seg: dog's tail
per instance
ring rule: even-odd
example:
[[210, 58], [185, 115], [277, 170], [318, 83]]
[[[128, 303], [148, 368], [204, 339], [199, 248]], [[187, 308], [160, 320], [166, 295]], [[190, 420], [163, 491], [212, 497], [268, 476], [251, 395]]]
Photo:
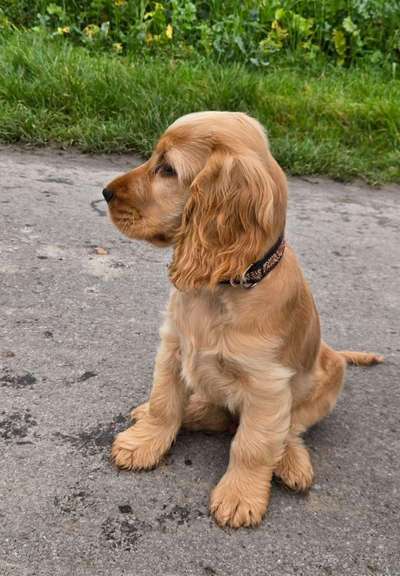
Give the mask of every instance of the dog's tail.
[[339, 351], [338, 353], [345, 359], [347, 364], [351, 365], [364, 366], [368, 366], [384, 362], [384, 356], [377, 354], [365, 352], [351, 351]]

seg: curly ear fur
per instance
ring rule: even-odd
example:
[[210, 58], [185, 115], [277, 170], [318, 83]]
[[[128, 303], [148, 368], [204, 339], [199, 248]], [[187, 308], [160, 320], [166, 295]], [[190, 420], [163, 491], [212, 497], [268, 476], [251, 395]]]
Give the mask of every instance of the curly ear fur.
[[233, 155], [223, 149], [217, 149], [211, 155], [202, 171], [198, 174], [191, 186], [191, 193], [183, 213], [181, 228], [177, 236], [173, 260], [170, 269], [170, 278], [177, 288], [184, 290], [205, 286], [215, 287], [221, 280], [240, 277], [252, 263], [260, 257], [277, 238], [284, 228], [286, 205], [286, 191], [285, 178], [279, 167], [271, 157], [264, 163], [257, 154], [249, 152], [244, 155]]

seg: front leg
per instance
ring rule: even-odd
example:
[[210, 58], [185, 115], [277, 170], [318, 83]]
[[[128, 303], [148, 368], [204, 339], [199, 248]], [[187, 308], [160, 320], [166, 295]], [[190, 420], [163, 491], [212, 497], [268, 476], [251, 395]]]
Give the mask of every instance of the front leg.
[[211, 494], [210, 509], [219, 525], [228, 525], [235, 528], [242, 526], [254, 526], [260, 523], [268, 505], [272, 473], [283, 452], [285, 439], [287, 435], [290, 423], [291, 395], [288, 380], [275, 385], [262, 384], [247, 392], [241, 408], [239, 427], [231, 446], [229, 467], [226, 472]]
[[112, 448], [112, 458], [118, 467], [126, 469], [150, 469], [157, 465], [162, 457], [169, 449], [175, 439], [182, 422], [186, 397], [185, 388], [181, 375], [180, 349], [178, 336], [166, 326], [161, 332], [161, 343], [156, 359], [153, 386], [147, 410], [135, 424], [116, 436]]

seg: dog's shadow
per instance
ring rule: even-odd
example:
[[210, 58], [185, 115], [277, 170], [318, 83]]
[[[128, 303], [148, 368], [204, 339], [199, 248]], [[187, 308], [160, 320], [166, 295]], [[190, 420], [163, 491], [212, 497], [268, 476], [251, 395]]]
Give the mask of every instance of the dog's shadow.
[[[179, 433], [175, 443], [168, 456], [168, 465], [175, 466], [195, 467], [197, 475], [207, 481], [214, 482], [221, 478], [228, 466], [230, 447], [235, 434], [226, 432], [221, 433], [193, 431], [182, 429]], [[317, 424], [304, 434], [304, 441], [314, 460], [318, 460], [318, 455], [324, 446], [331, 445], [330, 439], [332, 435], [332, 428], [326, 421]], [[282, 483], [276, 479], [274, 483], [281, 487]]]
[[229, 462], [229, 449], [234, 435], [227, 433], [195, 432], [182, 429], [179, 433], [175, 443], [170, 453], [169, 460], [171, 464], [181, 466], [183, 462], [185, 468], [190, 467], [196, 471], [196, 476], [201, 480], [214, 483], [224, 474]]

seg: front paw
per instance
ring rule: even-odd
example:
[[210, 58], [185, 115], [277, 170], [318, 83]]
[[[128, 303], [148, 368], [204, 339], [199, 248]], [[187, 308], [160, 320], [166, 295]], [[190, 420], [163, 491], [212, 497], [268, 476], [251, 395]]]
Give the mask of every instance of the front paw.
[[260, 524], [266, 511], [269, 499], [270, 483], [263, 481], [259, 484], [258, 483], [244, 482], [239, 479], [232, 473], [227, 473], [213, 490], [210, 501], [210, 509], [214, 516], [217, 523], [221, 526], [229, 526], [233, 528], [256, 526]]
[[158, 465], [161, 459], [170, 447], [173, 441], [175, 434], [170, 431], [149, 422], [144, 418], [123, 432], [119, 433], [114, 440], [112, 448], [112, 459], [119, 468], [133, 470], [151, 469]]

